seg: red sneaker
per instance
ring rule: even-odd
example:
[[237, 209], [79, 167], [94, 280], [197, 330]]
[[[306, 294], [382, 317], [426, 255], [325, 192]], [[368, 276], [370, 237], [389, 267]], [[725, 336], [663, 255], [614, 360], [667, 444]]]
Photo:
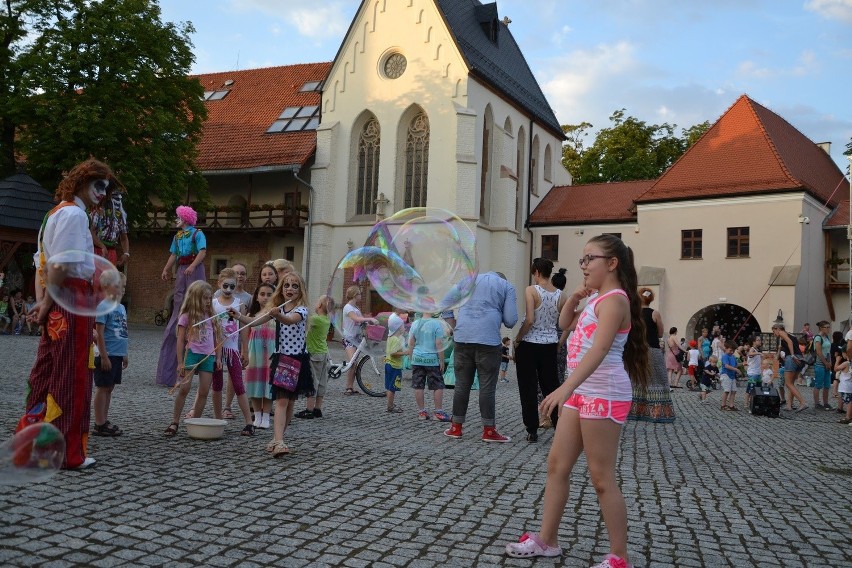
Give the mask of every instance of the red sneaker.
[[498, 433], [495, 427], [484, 427], [482, 437], [482, 441], [487, 442], [496, 442], [503, 443], [508, 442], [512, 439], [510, 437], [504, 436]]
[[460, 424], [452, 423], [450, 428], [444, 431], [444, 435], [448, 437], [453, 438], [460, 439], [462, 436], [462, 425]]

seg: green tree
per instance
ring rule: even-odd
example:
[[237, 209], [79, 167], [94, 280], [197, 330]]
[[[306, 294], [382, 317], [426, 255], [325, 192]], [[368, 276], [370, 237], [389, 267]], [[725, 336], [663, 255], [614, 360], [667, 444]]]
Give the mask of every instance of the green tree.
[[16, 0], [4, 0], [0, 13], [0, 179], [16, 173], [15, 139], [16, 130], [26, 106], [26, 97], [22, 95], [23, 90], [21, 79], [23, 71], [20, 65], [21, 44], [27, 35], [27, 25], [24, 17], [32, 11], [35, 2]]
[[708, 120], [692, 126], [691, 127], [682, 129], [682, 133], [687, 149], [693, 145], [712, 125]]
[[206, 199], [206, 183], [195, 167], [196, 149], [206, 115], [200, 82], [187, 76], [193, 60], [189, 35], [194, 31], [190, 23], [176, 24], [162, 21], [159, 5], [156, 0], [58, 0], [34, 2], [29, 5], [31, 43], [19, 53], [18, 62], [26, 92], [26, 111], [19, 118], [18, 152], [26, 156], [28, 172], [46, 187], [53, 187], [74, 164], [92, 155], [110, 164], [129, 191], [125, 201], [131, 223], [139, 224], [150, 205], [149, 197], [155, 196], [171, 206], [191, 195], [200, 200]]
[[562, 162], [565, 168], [573, 175], [579, 171], [583, 153], [585, 150], [585, 139], [589, 130], [594, 127], [591, 123], [583, 122], [581, 124], [575, 125], [562, 125], [562, 129], [566, 136], [566, 140], [562, 149]]

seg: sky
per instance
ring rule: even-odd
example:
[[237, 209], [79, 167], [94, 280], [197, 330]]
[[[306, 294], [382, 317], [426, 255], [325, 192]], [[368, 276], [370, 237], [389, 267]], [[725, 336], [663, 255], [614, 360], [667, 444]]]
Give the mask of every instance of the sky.
[[[852, 0], [497, 0], [500, 19], [507, 15], [512, 20], [509, 26], [561, 124], [592, 123], [595, 131], [610, 124], [609, 116], [618, 109], [650, 124], [674, 123], [679, 130], [707, 120], [713, 122], [744, 93], [786, 119], [814, 142], [832, 142], [831, 155], [845, 172], [848, 162], [843, 153], [852, 133]], [[192, 72], [200, 73], [333, 60], [360, 2], [354, 0], [160, 0], [164, 21], [191, 22], [196, 31], [191, 35], [196, 59]]]

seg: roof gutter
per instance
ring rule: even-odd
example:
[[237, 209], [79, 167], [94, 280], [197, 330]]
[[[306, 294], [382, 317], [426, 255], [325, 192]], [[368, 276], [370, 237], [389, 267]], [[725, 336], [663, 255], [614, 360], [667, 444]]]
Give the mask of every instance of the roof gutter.
[[247, 174], [267, 173], [284, 172], [298, 172], [301, 168], [301, 164], [292, 164], [288, 165], [283, 165], [261, 166], [250, 168], [219, 170], [205, 170], [201, 171], [201, 175], [210, 176], [224, 175]]
[[315, 194], [315, 188], [305, 180], [299, 177], [301, 166], [293, 166], [289, 169], [296, 180], [309, 189], [309, 193], [308, 216], [306, 225], [305, 252], [304, 250], [305, 260], [305, 273], [303, 276], [306, 286], [309, 285], [309, 281], [311, 257], [312, 231], [313, 205]]
[[[532, 117], [529, 123], [528, 152], [527, 174], [528, 178], [527, 189], [527, 199], [525, 227], [529, 234], [529, 240], [530, 244], [529, 251], [529, 266], [532, 266], [533, 260], [534, 236], [531, 227], [531, 193], [533, 181], [532, 173], [532, 165], [533, 161], [532, 148], [533, 136], [534, 120]], [[529, 282], [532, 283], [532, 277], [530, 273]]]

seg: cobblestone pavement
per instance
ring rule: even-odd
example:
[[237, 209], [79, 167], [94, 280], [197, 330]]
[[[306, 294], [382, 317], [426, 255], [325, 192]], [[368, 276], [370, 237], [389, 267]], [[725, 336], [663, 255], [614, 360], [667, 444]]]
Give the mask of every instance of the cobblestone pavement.
[[[277, 461], [263, 451], [271, 433], [262, 430], [255, 438], [240, 437], [240, 420], [228, 426], [224, 439], [206, 442], [189, 439], [183, 431], [173, 440], [161, 435], [171, 415], [171, 397], [153, 383], [161, 328], [131, 328], [131, 365], [115, 394], [110, 418], [126, 431], [122, 438], [91, 438], [90, 453], [99, 463], [83, 472], [61, 472], [47, 482], [9, 490], [0, 497], [0, 565], [7, 566], [353, 566], [529, 566], [533, 562], [506, 558], [502, 548], [525, 530], [537, 530], [551, 433], [545, 432], [537, 445], [524, 442], [515, 377], [498, 387], [498, 428], [515, 438], [508, 444], [482, 444], [477, 407], [472, 403], [463, 440], [451, 440], [442, 435], [442, 423], [417, 421], [410, 387], [398, 396], [407, 413], [387, 415], [382, 399], [342, 396], [342, 380], [331, 381], [323, 419], [294, 421], [287, 438], [295, 453]], [[837, 425], [838, 413], [807, 411], [785, 420], [719, 412], [717, 392], [713, 404], [700, 405], [694, 393], [675, 391], [677, 421], [674, 425], [627, 424], [622, 438], [619, 472], [629, 511], [629, 551], [636, 566], [850, 566], [850, 487], [852, 427]], [[608, 550], [595, 494], [581, 459], [574, 473], [571, 498], [561, 527], [562, 559], [538, 562], [545, 565], [588, 566]], [[6, 439], [22, 411], [26, 377], [34, 358], [37, 338], [0, 336], [0, 427]]]

